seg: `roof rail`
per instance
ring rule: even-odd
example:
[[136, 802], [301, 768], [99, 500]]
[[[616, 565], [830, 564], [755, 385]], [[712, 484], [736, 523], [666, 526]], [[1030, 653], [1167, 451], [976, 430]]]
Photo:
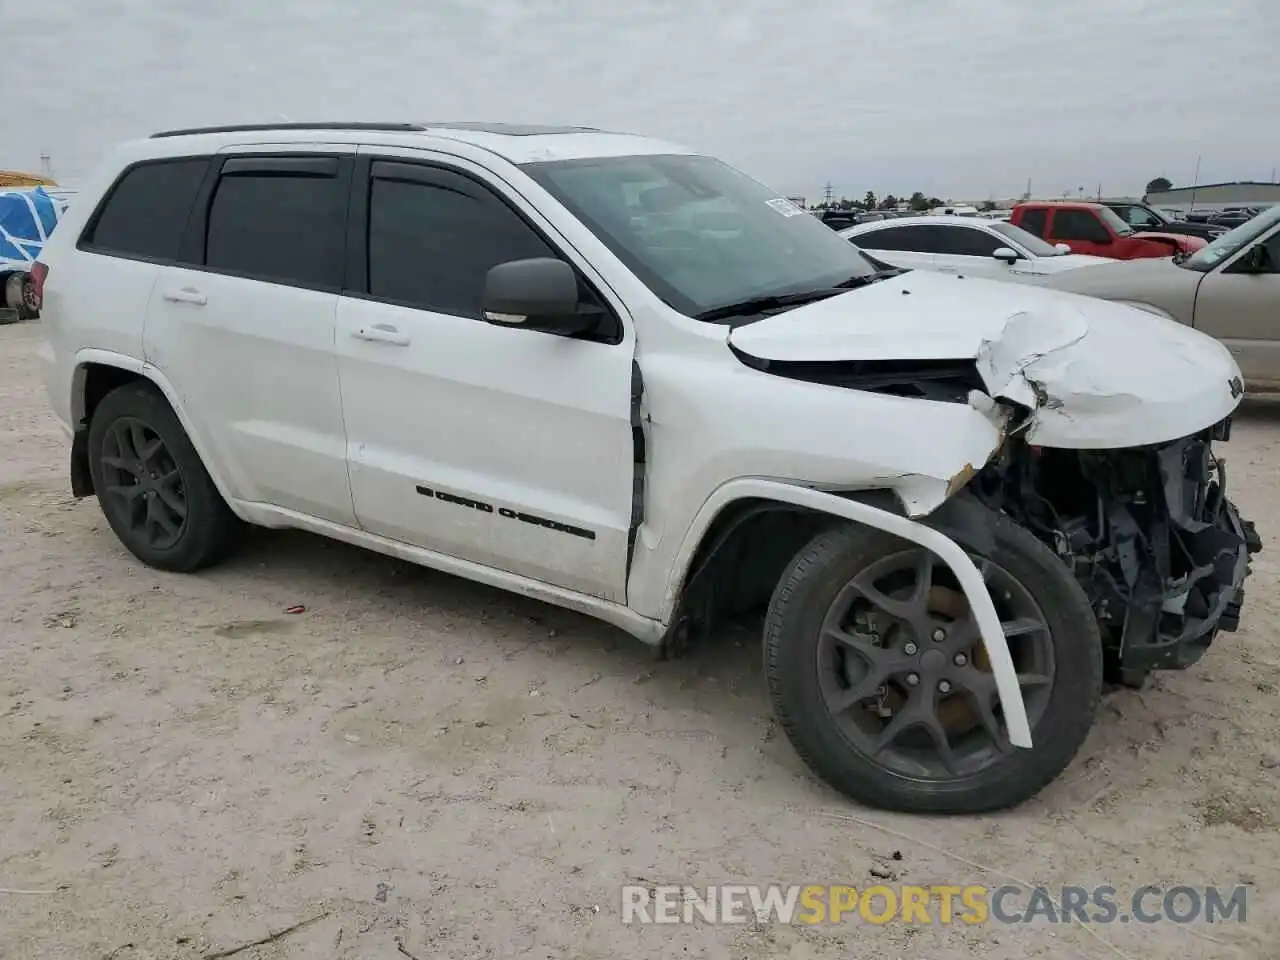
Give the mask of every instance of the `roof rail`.
[[421, 132], [428, 129], [420, 124], [410, 123], [387, 123], [354, 121], [352, 122], [287, 122], [199, 127], [161, 131], [151, 134], [150, 139], [203, 134], [289, 130], [354, 130], [401, 132]]

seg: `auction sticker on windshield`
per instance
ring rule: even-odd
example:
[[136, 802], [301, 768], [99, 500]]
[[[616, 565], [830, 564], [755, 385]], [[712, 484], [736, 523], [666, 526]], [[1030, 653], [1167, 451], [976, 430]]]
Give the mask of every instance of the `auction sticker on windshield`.
[[805, 213], [805, 211], [791, 200], [784, 198], [777, 198], [766, 201], [769, 206], [783, 215], [789, 217]]

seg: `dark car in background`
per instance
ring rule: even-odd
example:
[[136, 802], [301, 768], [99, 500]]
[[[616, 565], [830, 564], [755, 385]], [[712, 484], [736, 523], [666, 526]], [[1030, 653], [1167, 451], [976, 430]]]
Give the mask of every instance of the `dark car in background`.
[[1227, 228], [1212, 223], [1172, 220], [1145, 204], [1132, 202], [1114, 202], [1104, 201], [1104, 205], [1111, 209], [1136, 231], [1149, 231], [1178, 234], [1199, 237], [1206, 240], [1211, 240], [1225, 232]]

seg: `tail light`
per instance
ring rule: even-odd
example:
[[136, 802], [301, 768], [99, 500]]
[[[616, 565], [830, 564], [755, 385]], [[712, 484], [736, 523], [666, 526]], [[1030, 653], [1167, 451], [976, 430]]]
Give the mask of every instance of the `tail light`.
[[41, 262], [35, 261], [30, 272], [31, 280], [31, 295], [34, 301], [29, 305], [38, 312], [42, 307], [45, 282], [49, 272], [48, 266]]

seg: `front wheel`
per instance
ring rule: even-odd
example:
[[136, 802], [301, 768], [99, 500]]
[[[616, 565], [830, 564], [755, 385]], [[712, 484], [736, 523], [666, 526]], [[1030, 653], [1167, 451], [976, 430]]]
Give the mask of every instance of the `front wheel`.
[[989, 556], [975, 557], [1005, 629], [1035, 742], [1029, 751], [1010, 745], [989, 662], [963, 592], [945, 564], [924, 548], [881, 532], [848, 524], [817, 535], [794, 559], [774, 592], [765, 626], [766, 675], [774, 707], [790, 741], [811, 769], [846, 796], [871, 806], [905, 812], [950, 814], [992, 811], [1016, 805], [1039, 791], [1069, 764], [1091, 727], [1102, 690], [1102, 646], [1095, 618], [1084, 592], [1053, 551], [1006, 517], [993, 513], [990, 520], [995, 545]]

